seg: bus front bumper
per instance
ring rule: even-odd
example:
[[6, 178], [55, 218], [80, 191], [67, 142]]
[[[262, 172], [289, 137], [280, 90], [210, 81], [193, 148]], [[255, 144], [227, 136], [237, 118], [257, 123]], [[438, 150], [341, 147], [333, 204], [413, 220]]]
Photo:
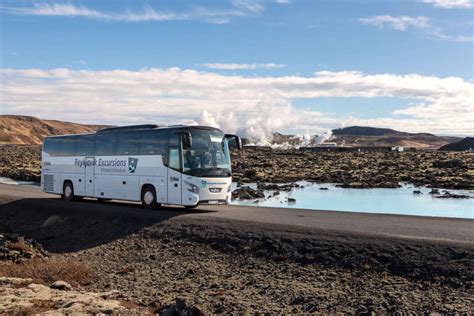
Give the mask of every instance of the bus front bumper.
[[231, 201], [231, 195], [230, 193], [226, 195], [219, 197], [208, 199], [203, 199], [201, 200], [198, 194], [190, 194], [186, 200], [187, 200], [185, 204], [186, 205], [192, 205], [190, 206], [199, 205], [229, 205]]

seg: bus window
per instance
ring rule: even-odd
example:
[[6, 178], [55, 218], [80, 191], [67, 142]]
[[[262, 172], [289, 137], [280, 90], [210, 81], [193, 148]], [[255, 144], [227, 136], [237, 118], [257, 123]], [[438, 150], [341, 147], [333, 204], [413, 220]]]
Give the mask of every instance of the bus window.
[[181, 134], [171, 131], [168, 134], [168, 146], [171, 147], [179, 147], [180, 145], [180, 140]]
[[167, 142], [166, 135], [167, 135], [166, 131], [154, 130], [149, 131], [143, 131], [141, 136], [140, 147], [140, 155], [160, 155], [165, 156], [166, 152], [166, 140]]
[[76, 137], [68, 136], [69, 137], [59, 138], [59, 146], [58, 155], [61, 156], [73, 156], [75, 153], [76, 140], [77, 138]]
[[58, 154], [58, 149], [59, 143], [57, 139], [55, 138], [46, 138], [44, 142], [44, 144], [43, 151], [47, 153], [51, 156], [57, 156]]
[[98, 134], [96, 139], [95, 146], [95, 154], [96, 156], [107, 155], [115, 155], [116, 149], [116, 133], [101, 133], [103, 134]]
[[174, 148], [175, 147], [170, 147], [169, 150], [169, 162], [168, 167], [176, 170], [180, 170], [180, 162], [179, 149], [178, 147]]
[[117, 134], [117, 147], [116, 154], [119, 155], [136, 155], [139, 153], [140, 141], [140, 133], [138, 132], [123, 132], [125, 133], [121, 133]]
[[76, 148], [75, 155], [78, 156], [94, 156], [95, 135], [85, 135], [81, 136], [77, 136], [76, 141]]

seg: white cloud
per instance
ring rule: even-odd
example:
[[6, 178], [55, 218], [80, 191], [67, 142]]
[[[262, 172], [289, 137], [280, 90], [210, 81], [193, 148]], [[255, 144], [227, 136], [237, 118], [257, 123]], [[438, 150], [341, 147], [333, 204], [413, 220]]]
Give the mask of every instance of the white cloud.
[[473, 35], [469, 36], [462, 35], [458, 34], [459, 35], [453, 35], [447, 34], [442, 30], [432, 30], [432, 31], [428, 33], [432, 37], [444, 40], [455, 42], [463, 43], [474, 42], [474, 37]]
[[203, 65], [205, 66], [205, 67], [210, 69], [229, 70], [245, 70], [266, 69], [279, 69], [284, 67], [286, 66], [282, 64], [268, 63], [258, 63], [248, 64], [226, 63], [207, 63]]
[[[162, 124], [192, 124], [205, 122], [219, 126], [229, 132], [238, 132], [242, 135], [260, 138], [274, 130], [299, 132], [308, 130], [312, 132], [354, 124], [390, 127], [413, 132], [431, 132], [447, 134], [474, 134], [474, 84], [457, 77], [440, 78], [413, 74], [402, 75], [388, 74], [368, 74], [352, 71], [331, 72], [327, 71], [317, 72], [311, 77], [294, 76], [262, 77], [227, 76], [211, 72], [204, 72], [171, 68], [167, 69], [143, 69], [139, 71], [118, 70], [96, 71], [61, 69], [42, 70], [38, 69], [1, 69], [0, 104], [1, 112], [91, 123], [125, 124], [151, 122]], [[409, 103], [406, 107], [398, 109], [388, 116], [368, 120], [350, 116], [336, 116], [317, 111], [318, 97], [356, 97], [365, 98], [392, 97], [400, 99], [416, 100], [416, 104]], [[292, 100], [296, 98], [312, 99], [316, 106], [304, 109], [293, 107]], [[357, 103], [353, 110], [357, 113]]]
[[460, 34], [452, 35], [445, 32], [442, 28], [432, 25], [431, 21], [427, 17], [421, 16], [416, 17], [402, 16], [381, 15], [368, 18], [360, 18], [359, 21], [364, 24], [376, 26], [383, 28], [386, 24], [393, 29], [400, 31], [405, 31], [409, 28], [412, 28], [420, 30], [429, 37], [444, 40], [455, 42], [473, 42], [474, 38], [472, 35], [468, 36]]
[[232, 0], [231, 2], [235, 7], [250, 11], [254, 13], [258, 13], [264, 11], [264, 9], [263, 5], [261, 5], [260, 1], [256, 0]]
[[421, 0], [421, 2], [426, 3], [432, 4], [434, 7], [451, 9], [453, 8], [457, 9], [470, 8], [474, 8], [474, 1], [472, 0]]
[[383, 15], [379, 15], [381, 16], [376, 16], [368, 18], [360, 18], [359, 21], [363, 23], [380, 27], [387, 25], [397, 30], [404, 31], [409, 27], [420, 28], [426, 28], [430, 26], [429, 18], [422, 16], [413, 17], [405, 16], [399, 16]]
[[220, 9], [201, 7], [194, 7], [187, 11], [177, 12], [157, 11], [148, 4], [144, 6], [143, 10], [134, 12], [129, 10], [121, 12], [108, 12], [91, 9], [84, 6], [75, 5], [70, 3], [34, 3], [32, 7], [24, 7], [6, 8], [7, 12], [20, 15], [47, 16], [78, 17], [103, 21], [116, 22], [141, 22], [181, 20], [196, 20], [218, 24], [230, 22], [231, 18], [256, 12], [251, 7], [239, 6], [240, 7], [232, 6], [228, 8]]

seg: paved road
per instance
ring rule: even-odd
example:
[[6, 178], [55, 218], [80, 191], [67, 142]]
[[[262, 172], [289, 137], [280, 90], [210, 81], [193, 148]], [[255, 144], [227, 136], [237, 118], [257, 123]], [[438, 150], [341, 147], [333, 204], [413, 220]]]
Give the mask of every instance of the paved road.
[[273, 228], [292, 229], [301, 231], [316, 232], [320, 230], [342, 233], [359, 234], [425, 240], [440, 242], [459, 243], [474, 246], [474, 220], [396, 215], [347, 212], [255, 207], [239, 206], [201, 206], [192, 212], [176, 207], [168, 207], [161, 210], [151, 211], [143, 210], [133, 203], [117, 202], [102, 203], [90, 201], [76, 202], [69, 204], [59, 200], [57, 196], [41, 192], [39, 188], [28, 186], [19, 186], [0, 184], [0, 210], [14, 207], [36, 209], [40, 212], [52, 213], [66, 209], [70, 212], [94, 212], [94, 214], [107, 214], [116, 213], [148, 217], [167, 219], [171, 218], [175, 221], [190, 219], [197, 220], [207, 220], [211, 222], [222, 221], [220, 222], [245, 221], [249, 223], [267, 224]]

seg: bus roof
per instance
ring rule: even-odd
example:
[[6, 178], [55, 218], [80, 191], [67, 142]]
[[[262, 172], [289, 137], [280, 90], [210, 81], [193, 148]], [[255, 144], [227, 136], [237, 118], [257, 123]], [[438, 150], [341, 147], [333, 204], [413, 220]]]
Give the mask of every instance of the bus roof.
[[74, 136], [93, 135], [112, 132], [142, 131], [147, 130], [162, 130], [166, 129], [169, 130], [174, 129], [178, 130], [195, 129], [199, 129], [220, 131], [220, 129], [213, 127], [209, 126], [193, 125], [179, 125], [163, 126], [159, 126], [155, 124], [143, 124], [141, 125], [136, 125], [122, 126], [110, 127], [102, 129], [92, 133], [70, 134], [58, 135], [48, 136], [45, 138], [58, 138], [68, 136]]

